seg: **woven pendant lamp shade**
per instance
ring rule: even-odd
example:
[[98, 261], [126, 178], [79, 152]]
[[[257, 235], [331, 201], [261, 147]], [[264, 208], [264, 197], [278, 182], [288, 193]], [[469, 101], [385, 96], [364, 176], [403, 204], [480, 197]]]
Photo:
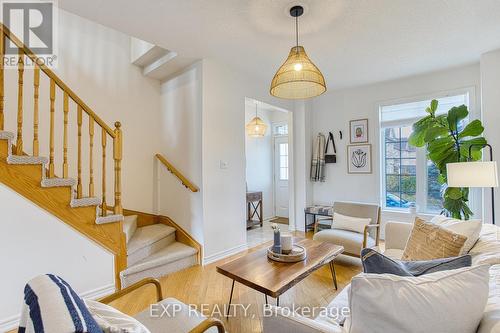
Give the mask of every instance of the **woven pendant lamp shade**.
[[249, 122], [246, 126], [247, 135], [251, 137], [261, 137], [265, 136], [267, 126], [262, 120], [262, 119], [256, 116]]
[[271, 84], [270, 92], [273, 96], [286, 99], [306, 99], [320, 95], [326, 91], [326, 85], [324, 77], [318, 68], [311, 62], [302, 46], [294, 46], [291, 50], [286, 60], [273, 77]]

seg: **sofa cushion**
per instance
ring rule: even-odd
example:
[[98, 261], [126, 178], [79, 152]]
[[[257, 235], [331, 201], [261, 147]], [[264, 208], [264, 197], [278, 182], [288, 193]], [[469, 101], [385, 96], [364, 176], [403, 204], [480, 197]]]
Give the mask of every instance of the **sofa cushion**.
[[325, 323], [302, 316], [288, 308], [283, 308], [272, 306], [264, 306], [263, 328], [263, 332], [270, 333], [349, 333], [335, 323]]
[[[362, 248], [363, 239], [364, 235], [354, 232], [345, 230], [335, 229], [330, 229], [326, 230], [323, 230], [315, 234], [313, 237], [314, 240], [327, 242], [344, 246], [344, 252], [348, 254], [359, 255]], [[375, 245], [375, 240], [369, 236], [367, 239], [367, 247], [371, 247]]]
[[482, 224], [482, 220], [468, 220], [466, 221], [452, 218], [441, 215], [436, 215], [438, 216], [433, 217], [430, 222], [438, 225], [463, 236], [468, 237], [462, 248], [460, 254], [464, 254], [468, 253], [477, 241], [480, 235]]
[[348, 285], [336, 295], [334, 299], [325, 307], [324, 311], [320, 311], [315, 319], [317, 321], [323, 323], [327, 325], [338, 325], [343, 326], [345, 321], [349, 316], [350, 312], [349, 307], [349, 301], [348, 297], [349, 293], [350, 285]]
[[345, 327], [352, 333], [380, 332], [389, 333], [412, 332], [467, 333], [475, 332], [481, 320], [488, 296], [489, 265], [482, 265], [463, 268], [455, 270], [438, 272], [416, 277], [403, 277], [387, 274], [360, 274], [352, 279], [349, 297], [351, 316], [346, 320]]
[[499, 283], [500, 269], [500, 265], [494, 265], [490, 267], [489, 275], [490, 273], [490, 281], [488, 301], [480, 324], [478, 328], [477, 333], [500, 333], [500, 289], [498, 283]]
[[418, 276], [435, 272], [440, 271], [456, 269], [471, 266], [471, 256], [467, 255], [456, 257], [436, 259], [424, 261], [402, 261], [392, 259], [372, 249], [365, 248], [361, 252], [361, 257], [364, 273], [385, 274], [392, 274], [402, 276]]
[[493, 265], [500, 264], [500, 228], [494, 225], [489, 224], [485, 224], [482, 228], [480, 238], [469, 252], [472, 257], [472, 261], [473, 265], [488, 264]]
[[403, 253], [402, 260], [410, 261], [421, 260], [428, 260], [440, 258], [453, 257], [458, 256], [467, 238], [467, 237], [453, 232], [435, 224], [429, 223], [417, 217]]
[[105, 333], [120, 333], [124, 332], [143, 333], [149, 333], [148, 329], [133, 317], [127, 315], [108, 305], [92, 300], [84, 300], [87, 307], [92, 316], [103, 331]]
[[366, 225], [370, 224], [372, 218], [362, 218], [344, 215], [340, 214], [341, 213], [334, 212], [332, 225], [332, 229], [338, 229], [351, 231], [359, 233], [364, 233], [364, 229]]
[[403, 256], [404, 250], [398, 249], [387, 249], [382, 253], [386, 256], [393, 259], [400, 260], [401, 260], [402, 256]]
[[[189, 308], [190, 307], [174, 298], [166, 298], [159, 303], [134, 316], [140, 322], [152, 333], [163, 333], [168, 331], [170, 333], [183, 333], [188, 332], [198, 325], [206, 319], [202, 314]], [[205, 332], [213, 333], [217, 333], [217, 327], [213, 327]]]

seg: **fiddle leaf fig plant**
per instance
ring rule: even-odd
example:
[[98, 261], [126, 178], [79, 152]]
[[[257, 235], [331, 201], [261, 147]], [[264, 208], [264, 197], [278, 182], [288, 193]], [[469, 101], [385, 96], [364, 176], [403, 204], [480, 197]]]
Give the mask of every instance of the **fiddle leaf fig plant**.
[[[463, 105], [451, 108], [446, 114], [436, 115], [438, 104], [438, 100], [432, 100], [431, 104], [426, 110], [427, 116], [419, 120], [413, 124], [413, 130], [409, 138], [409, 144], [416, 147], [426, 147], [428, 159], [433, 162], [439, 172], [438, 180], [441, 185], [441, 194], [443, 198], [443, 213], [454, 218], [468, 220], [472, 214], [468, 204], [469, 188], [453, 188], [447, 186], [447, 182], [446, 163], [458, 162], [476, 161], [481, 159], [482, 155], [481, 149], [487, 143], [485, 138], [480, 136], [484, 132], [484, 128], [480, 120], [474, 120], [470, 122], [464, 127], [462, 122], [469, 114], [467, 107]], [[472, 144], [471, 156], [469, 156], [469, 148]]]

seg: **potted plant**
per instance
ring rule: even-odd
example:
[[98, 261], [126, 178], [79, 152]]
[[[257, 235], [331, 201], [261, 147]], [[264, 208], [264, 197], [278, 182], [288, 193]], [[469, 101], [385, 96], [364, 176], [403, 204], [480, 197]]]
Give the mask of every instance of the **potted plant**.
[[[428, 159], [433, 162], [439, 172], [438, 180], [441, 185], [441, 194], [443, 198], [443, 213], [454, 218], [468, 220], [472, 214], [468, 204], [469, 188], [455, 188], [447, 187], [447, 183], [446, 164], [454, 162], [476, 161], [481, 159], [482, 155], [481, 150], [483, 145], [487, 143], [486, 138], [479, 136], [483, 133], [484, 128], [480, 120], [476, 119], [463, 126], [463, 121], [469, 114], [467, 107], [463, 105], [451, 108], [446, 114], [436, 115], [438, 104], [438, 100], [432, 100], [431, 104], [426, 110], [427, 116], [419, 120], [413, 124], [413, 131], [409, 138], [409, 144], [416, 147], [426, 147], [427, 155]], [[469, 156], [469, 148], [472, 144], [471, 156]]]

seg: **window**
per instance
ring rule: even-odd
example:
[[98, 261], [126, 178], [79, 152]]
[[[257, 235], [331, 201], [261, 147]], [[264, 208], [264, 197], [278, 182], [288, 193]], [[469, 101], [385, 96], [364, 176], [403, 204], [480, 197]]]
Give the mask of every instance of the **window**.
[[[442, 210], [441, 187], [438, 181], [438, 171], [431, 161], [427, 159], [425, 148], [416, 148], [408, 145], [408, 139], [412, 131], [412, 124], [426, 115], [425, 110], [430, 105], [430, 99], [406, 103], [385, 105], [380, 107], [381, 131], [381, 166], [382, 174], [381, 185], [382, 191], [381, 195], [383, 207], [389, 209], [406, 209], [414, 205], [418, 206], [418, 212], [437, 214]], [[436, 114], [446, 113], [450, 108], [464, 104], [469, 107], [469, 92], [436, 98], [440, 103]]]
[[276, 136], [284, 136], [288, 135], [288, 125], [285, 121], [285, 123], [277, 123], [273, 124], [273, 135]]
[[385, 172], [386, 194], [386, 207], [407, 208], [416, 201], [416, 164], [417, 158], [416, 149], [408, 145], [408, 138], [411, 133], [411, 126], [393, 127], [384, 129], [385, 135], [385, 164], [386, 168]]
[[288, 143], [280, 143], [279, 146], [279, 164], [280, 162], [279, 169], [279, 174], [280, 180], [288, 180], [289, 176], [288, 161]]

